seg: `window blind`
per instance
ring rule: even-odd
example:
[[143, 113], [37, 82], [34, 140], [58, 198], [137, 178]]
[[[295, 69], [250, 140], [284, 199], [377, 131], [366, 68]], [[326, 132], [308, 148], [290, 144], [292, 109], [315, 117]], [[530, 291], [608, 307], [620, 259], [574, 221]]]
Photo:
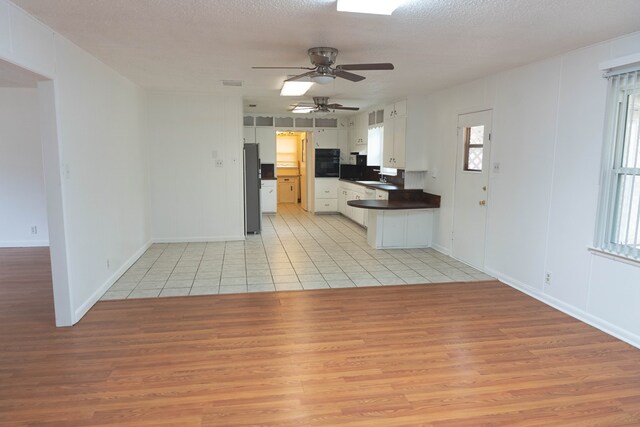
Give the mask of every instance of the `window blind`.
[[636, 70], [607, 75], [609, 82], [603, 160], [602, 192], [596, 246], [604, 251], [629, 258], [640, 259], [640, 70]]

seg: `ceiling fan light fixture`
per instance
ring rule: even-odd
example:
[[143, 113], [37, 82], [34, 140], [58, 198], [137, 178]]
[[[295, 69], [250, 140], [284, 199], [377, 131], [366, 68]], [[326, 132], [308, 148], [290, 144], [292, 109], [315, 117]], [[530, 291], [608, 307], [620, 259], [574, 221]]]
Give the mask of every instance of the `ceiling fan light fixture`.
[[405, 1], [403, 0], [337, 0], [337, 11], [342, 12], [363, 13], [367, 14], [390, 15]]
[[311, 77], [312, 81], [321, 85], [325, 85], [330, 83], [334, 81], [335, 77], [336, 76], [325, 74], [319, 74], [321, 75], [316, 75]]
[[292, 113], [302, 114], [303, 113], [310, 113], [314, 111], [315, 109], [314, 107], [310, 107], [296, 106], [292, 111]]
[[286, 81], [284, 83], [279, 96], [301, 96], [305, 94], [310, 88], [314, 83], [309, 81]]

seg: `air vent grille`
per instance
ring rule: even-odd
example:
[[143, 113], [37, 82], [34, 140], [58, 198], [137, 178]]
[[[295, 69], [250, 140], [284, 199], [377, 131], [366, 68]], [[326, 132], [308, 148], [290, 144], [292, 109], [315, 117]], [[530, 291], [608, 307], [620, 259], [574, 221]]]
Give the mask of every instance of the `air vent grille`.
[[223, 80], [222, 83], [223, 86], [236, 87], [241, 87], [243, 84], [243, 82], [238, 80]]

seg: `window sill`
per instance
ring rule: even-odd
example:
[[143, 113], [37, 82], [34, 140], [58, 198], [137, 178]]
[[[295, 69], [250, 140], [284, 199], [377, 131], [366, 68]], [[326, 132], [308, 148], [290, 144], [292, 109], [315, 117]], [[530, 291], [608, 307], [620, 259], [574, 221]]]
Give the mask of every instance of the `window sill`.
[[587, 247], [588, 251], [595, 255], [615, 261], [619, 262], [638, 267], [640, 267], [640, 260], [635, 259], [616, 254], [611, 253], [603, 250], [592, 247]]

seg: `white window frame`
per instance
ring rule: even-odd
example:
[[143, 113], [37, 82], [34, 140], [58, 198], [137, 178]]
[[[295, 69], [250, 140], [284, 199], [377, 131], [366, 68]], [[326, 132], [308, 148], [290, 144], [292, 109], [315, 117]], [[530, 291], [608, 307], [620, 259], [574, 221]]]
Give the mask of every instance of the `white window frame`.
[[[634, 244], [617, 244], [616, 239], [622, 218], [618, 213], [622, 205], [620, 182], [623, 176], [640, 176], [640, 167], [623, 167], [623, 160], [627, 123], [627, 114], [630, 95], [640, 97], [640, 70], [635, 70], [627, 73], [609, 76], [610, 80], [607, 107], [607, 118], [604, 138], [600, 201], [595, 242], [596, 249], [616, 256], [636, 261], [640, 261], [640, 231], [634, 232]], [[637, 231], [640, 226], [640, 218], [634, 218], [628, 217], [627, 226], [634, 222]], [[632, 190], [630, 202], [634, 199]]]

